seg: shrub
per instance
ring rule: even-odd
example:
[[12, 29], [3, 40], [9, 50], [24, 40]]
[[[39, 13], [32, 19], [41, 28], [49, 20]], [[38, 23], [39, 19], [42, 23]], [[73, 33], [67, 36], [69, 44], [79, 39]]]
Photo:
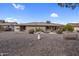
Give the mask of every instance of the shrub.
[[36, 28], [36, 32], [43, 32], [43, 30], [39, 28]]
[[68, 24], [64, 26], [63, 30], [66, 31], [73, 32], [74, 31], [74, 27], [72, 25]]
[[62, 34], [63, 30], [62, 28], [58, 28], [60, 29], [56, 30], [56, 33], [61, 34]]
[[34, 34], [34, 29], [30, 29], [29, 32], [29, 34]]

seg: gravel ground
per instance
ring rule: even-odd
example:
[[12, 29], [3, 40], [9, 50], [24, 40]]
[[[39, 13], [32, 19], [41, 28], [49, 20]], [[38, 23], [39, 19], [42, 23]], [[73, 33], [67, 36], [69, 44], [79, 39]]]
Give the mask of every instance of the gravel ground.
[[[79, 56], [79, 40], [78, 39], [76, 40], [67, 40], [63, 39], [63, 34], [41, 34], [41, 40], [38, 40], [37, 38], [37, 34], [29, 34], [22, 32], [17, 33], [15, 32], [1, 32], [0, 35], [0, 55], [7, 56]], [[79, 37], [79, 34], [78, 35]]]

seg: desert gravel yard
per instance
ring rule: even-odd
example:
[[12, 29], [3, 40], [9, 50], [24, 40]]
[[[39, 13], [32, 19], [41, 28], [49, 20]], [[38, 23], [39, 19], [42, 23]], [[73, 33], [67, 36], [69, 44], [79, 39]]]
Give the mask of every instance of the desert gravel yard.
[[67, 40], [63, 39], [63, 34], [41, 34], [41, 40], [38, 40], [37, 38], [37, 34], [28, 34], [24, 32], [17, 32], [19, 33], [13, 32], [1, 32], [0, 35], [0, 55], [7, 56], [79, 56], [79, 39], [75, 40]]

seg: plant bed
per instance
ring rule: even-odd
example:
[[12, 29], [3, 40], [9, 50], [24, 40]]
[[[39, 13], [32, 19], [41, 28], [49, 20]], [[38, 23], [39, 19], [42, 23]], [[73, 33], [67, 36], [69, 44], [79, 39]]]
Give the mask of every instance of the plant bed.
[[63, 29], [59, 28], [61, 29], [56, 30], [57, 35], [58, 34], [62, 34], [63, 33]]
[[77, 33], [71, 32], [64, 32], [63, 37], [64, 39], [71, 40], [76, 40], [77, 38]]
[[30, 29], [29, 32], [29, 34], [34, 34], [34, 29]]

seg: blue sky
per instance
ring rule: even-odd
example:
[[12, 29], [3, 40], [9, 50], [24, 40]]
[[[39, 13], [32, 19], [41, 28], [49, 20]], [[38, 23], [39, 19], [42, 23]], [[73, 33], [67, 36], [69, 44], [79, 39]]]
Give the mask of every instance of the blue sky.
[[15, 22], [21, 23], [36, 22], [44, 22], [48, 20], [52, 22], [53, 23], [62, 23], [60, 24], [66, 23], [75, 22], [79, 22], [79, 7], [77, 7], [77, 8], [73, 10], [68, 8], [63, 8], [57, 5], [57, 3], [15, 3], [17, 4], [13, 3], [3, 3], [1, 4], [0, 2], [0, 19], [3, 19], [10, 22], [17, 21]]

